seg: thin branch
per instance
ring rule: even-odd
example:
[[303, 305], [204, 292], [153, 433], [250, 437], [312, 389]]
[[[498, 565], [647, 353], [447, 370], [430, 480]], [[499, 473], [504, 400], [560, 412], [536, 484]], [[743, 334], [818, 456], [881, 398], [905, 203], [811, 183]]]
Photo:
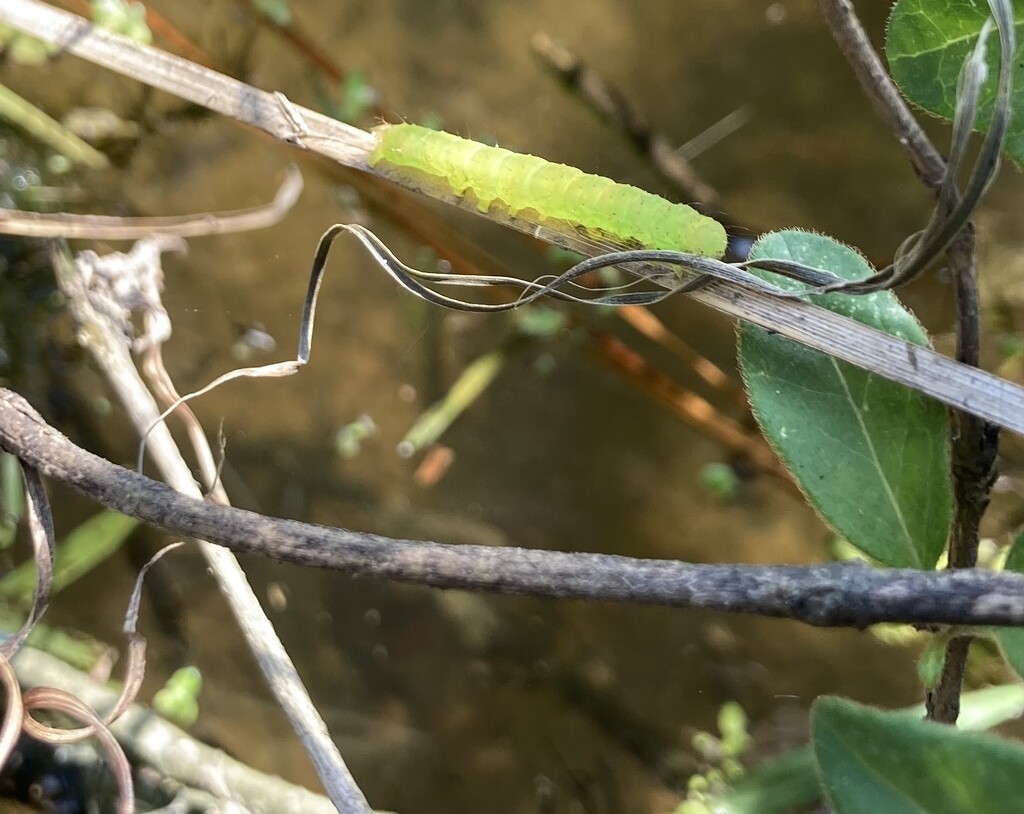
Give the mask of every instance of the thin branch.
[[625, 134], [637, 150], [646, 155], [657, 170], [680, 190], [690, 203], [694, 203], [703, 211], [716, 210], [720, 204], [718, 192], [699, 176], [689, 161], [678, 153], [664, 134], [654, 128], [640, 112], [632, 106], [624, 94], [604, 80], [602, 76], [584, 63], [582, 59], [545, 33], [536, 33], [530, 42], [535, 56], [549, 68], [566, 87], [578, 94], [603, 118]]
[[969, 636], [959, 636], [951, 639], [946, 647], [942, 672], [936, 684], [927, 690], [925, 702], [926, 718], [941, 723], [955, 724], [959, 716], [961, 701], [961, 693], [970, 648], [973, 638]]
[[915, 170], [925, 185], [931, 190], [938, 190], [942, 182], [946, 164], [941, 155], [932, 144], [907, 104], [871, 43], [855, 12], [851, 0], [819, 0], [821, 10], [841, 51], [853, 70], [863, 90], [878, 114], [889, 127], [907, 154]]
[[175, 535], [202, 538], [245, 554], [258, 554], [279, 561], [428, 586], [545, 597], [616, 601], [727, 611], [793, 619], [815, 625], [863, 627], [884, 621], [925, 625], [942, 624], [1024, 626], [1024, 575], [967, 570], [935, 572], [909, 569], [879, 569], [856, 564], [801, 566], [708, 565], [605, 555], [398, 540], [377, 535], [272, 518], [190, 497], [81, 449], [45, 422], [20, 395], [0, 388], [0, 446], [40, 471], [102, 504]]

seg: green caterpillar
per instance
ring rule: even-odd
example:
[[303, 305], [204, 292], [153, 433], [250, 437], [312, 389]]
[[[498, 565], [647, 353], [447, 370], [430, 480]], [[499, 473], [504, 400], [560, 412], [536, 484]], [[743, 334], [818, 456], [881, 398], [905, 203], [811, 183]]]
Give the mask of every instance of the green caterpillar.
[[541, 219], [565, 221], [593, 235], [608, 238], [623, 244], [720, 258], [726, 250], [726, 234], [722, 225], [684, 204], [675, 204], [643, 190], [530, 155], [514, 153], [413, 124], [377, 127], [378, 144], [368, 159], [372, 167], [382, 163], [399, 172], [414, 173], [445, 184], [453, 194], [463, 197], [471, 189], [483, 213], [497, 201], [515, 215], [527, 209], [535, 211]]

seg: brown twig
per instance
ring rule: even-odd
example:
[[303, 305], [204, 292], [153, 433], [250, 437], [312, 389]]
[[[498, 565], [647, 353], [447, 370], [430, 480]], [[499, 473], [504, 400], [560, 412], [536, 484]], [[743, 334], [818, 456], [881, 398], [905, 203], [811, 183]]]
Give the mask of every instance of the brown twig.
[[172, 534], [209, 540], [239, 553], [256, 554], [279, 561], [428, 586], [531, 596], [628, 602], [735, 612], [799, 620], [812, 625], [861, 627], [882, 622], [1015, 626], [1024, 626], [1024, 575], [968, 569], [934, 572], [912, 569], [880, 569], [853, 563], [831, 563], [813, 566], [692, 564], [676, 561], [477, 545], [451, 545], [388, 538], [372, 534], [278, 519], [194, 498], [82, 450], [53, 428], [19, 395], [0, 388], [0, 446], [48, 476], [107, 506]]
[[616, 314], [642, 335], [662, 346], [687, 365], [708, 385], [725, 396], [745, 413], [749, 410], [746, 395], [742, 387], [721, 368], [699, 353], [676, 334], [667, 328], [661, 320], [648, 308], [632, 305], [616, 308]]
[[[867, 97], [903, 147], [922, 182], [933, 194], [939, 190], [946, 168], [945, 162], [916, 120], [872, 46], [850, 0], [819, 0], [822, 12], [841, 50], [853, 69]], [[996, 474], [995, 467], [998, 448], [998, 426], [959, 410], [953, 410], [951, 424], [952, 471], [954, 502], [954, 515], [949, 546], [949, 568], [973, 567], [977, 555], [979, 523], [987, 505]], [[958, 361], [974, 367], [978, 366], [980, 354], [980, 313], [977, 287], [973, 228], [966, 228], [947, 249], [948, 266], [954, 281]], [[969, 645], [969, 638], [955, 638], [948, 644], [942, 677], [927, 694], [927, 717], [940, 722], [955, 723], [959, 708], [959, 698]]]
[[876, 111], [896, 137], [898, 142], [907, 154], [916, 172], [929, 190], [935, 191], [940, 187], [945, 169], [945, 162], [912, 113], [875, 50], [858, 18], [850, 0], [819, 0], [821, 11], [842, 53], [849, 63], [865, 94]]
[[691, 164], [679, 154], [665, 135], [653, 127], [643, 114], [630, 104], [626, 96], [608, 82], [562, 43], [556, 41], [544, 33], [537, 33], [530, 42], [536, 57], [557, 76], [566, 87], [578, 94], [605, 120], [611, 123], [624, 134], [638, 151], [647, 156], [655, 168], [680, 191], [687, 200], [705, 211], [718, 209], [719, 196], [716, 190], [700, 177]]

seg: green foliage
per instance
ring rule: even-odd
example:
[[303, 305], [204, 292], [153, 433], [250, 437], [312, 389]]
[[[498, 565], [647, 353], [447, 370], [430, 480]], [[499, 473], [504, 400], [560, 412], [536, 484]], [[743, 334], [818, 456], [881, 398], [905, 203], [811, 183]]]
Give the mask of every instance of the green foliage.
[[692, 746], [707, 766], [706, 770], [690, 777], [687, 784], [687, 797], [676, 810], [674, 814], [710, 814], [718, 810], [714, 800], [743, 775], [745, 770], [740, 760], [750, 744], [747, 714], [738, 703], [731, 701], [722, 705], [717, 718], [718, 736], [700, 730], [692, 737]]
[[361, 451], [363, 442], [374, 436], [377, 430], [376, 424], [369, 415], [364, 414], [351, 423], [340, 428], [335, 434], [334, 445], [337, 453], [347, 460], [356, 457]]
[[[1024, 677], [1024, 628], [996, 628], [996, 637], [1008, 663], [1019, 676]], [[1017, 534], [1011, 546], [1005, 564], [1005, 570], [1024, 573], [1024, 529]]]
[[550, 339], [560, 333], [568, 327], [568, 318], [564, 311], [539, 305], [531, 305], [511, 312], [517, 330], [525, 336], [543, 339]]
[[153, 704], [154, 710], [167, 719], [187, 729], [196, 723], [199, 713], [198, 698], [202, 685], [202, 675], [198, 668], [190, 665], [175, 671], [164, 686], [154, 695]]
[[[692, 809], [700, 814], [781, 814], [813, 804], [823, 796], [811, 747], [802, 747], [782, 754], [746, 771], [742, 777], [721, 793], [705, 798], [702, 809]], [[960, 729], [973, 731], [987, 729], [1019, 716], [1024, 700], [1024, 685], [1014, 684], [983, 689], [963, 694], [959, 724]], [[925, 712], [920, 705], [887, 714], [910, 721], [919, 721]], [[681, 807], [675, 814], [687, 814]]]
[[708, 463], [701, 469], [699, 477], [701, 485], [705, 490], [719, 501], [726, 502], [733, 499], [739, 486], [739, 479], [733, 467], [721, 462]]
[[[751, 405], [764, 434], [793, 474], [814, 507], [836, 531], [865, 553], [888, 566], [932, 568], [938, 559], [947, 539], [951, 501], [945, 413], [940, 404], [918, 393], [752, 325], [742, 322], [739, 331], [740, 358]], [[795, 230], [768, 234], [755, 243], [750, 257], [792, 260], [824, 269], [850, 280], [868, 276], [872, 271], [859, 253], [827, 237]], [[881, 292], [865, 296], [828, 295], [810, 297], [817, 304], [920, 346], [929, 345], [924, 329], [891, 292]], [[783, 287], [800, 288], [800, 284], [754, 269], [755, 273]]]
[[926, 688], [934, 687], [941, 675], [945, 661], [945, 653], [948, 640], [943, 636], [931, 636], [927, 646], [918, 659], [918, 674]]
[[736, 702], [731, 701], [722, 705], [719, 711], [717, 722], [721, 738], [721, 753], [728, 758], [738, 758], [745, 752], [750, 742], [750, 737], [748, 731], [748, 718], [741, 705]]
[[327, 87], [319, 73], [313, 76], [313, 86], [320, 108], [334, 118], [356, 126], [363, 124], [371, 114], [379, 99], [377, 91], [369, 82], [365, 74], [361, 71], [353, 69], [348, 72], [340, 86], [336, 89]]
[[1020, 573], [1024, 573], [1024, 529], [1021, 529], [1016, 535], [1008, 551], [1004, 567], [1007, 570]]
[[821, 698], [815, 705], [811, 715], [813, 748], [827, 795], [839, 814], [998, 814], [1024, 814], [1024, 798], [1019, 787], [1024, 770], [1024, 747], [1011, 742], [901, 715], [869, 708], [838, 698]]
[[339, 116], [341, 120], [352, 124], [356, 124], [364, 119], [370, 112], [377, 101], [378, 97], [376, 90], [370, 85], [364, 73], [357, 70], [351, 70], [346, 77], [341, 90], [341, 101]]
[[146, 23], [146, 10], [142, 3], [125, 0], [92, 0], [92, 18], [97, 25], [141, 43], [148, 44], [152, 43], [152, 34]]
[[[53, 593], [57, 592], [90, 571], [118, 550], [137, 525], [137, 520], [110, 510], [104, 510], [91, 517], [73, 530], [57, 547], [54, 569]], [[36, 582], [36, 569], [34, 559], [23, 563], [0, 580], [0, 599], [14, 605], [26, 607], [31, 605], [33, 592]]]
[[[982, 27], [989, 14], [988, 4], [982, 0], [899, 0], [894, 7], [889, 23], [886, 41], [886, 51], [892, 76], [909, 99], [926, 110], [951, 120], [955, 109], [959, 73], [965, 58], [973, 48]], [[1017, 39], [1011, 108], [1019, 111], [1024, 104], [1024, 3], [1014, 0], [1014, 16]], [[990, 123], [997, 76], [998, 44], [992, 40], [986, 58], [990, 70], [979, 108], [978, 125], [984, 131]], [[1024, 163], [1024, 117], [1013, 116], [1004, 149], [1017, 163]]]
[[19, 462], [16, 457], [6, 452], [0, 452], [0, 549], [6, 549], [14, 542], [24, 503], [24, 486]]
[[289, 0], [251, 0], [254, 8], [269, 19], [275, 24], [284, 27], [291, 25], [292, 17]]
[[60, 49], [56, 46], [16, 30], [9, 26], [0, 24], [0, 48], [5, 56], [17, 65], [36, 66], [43, 64]]

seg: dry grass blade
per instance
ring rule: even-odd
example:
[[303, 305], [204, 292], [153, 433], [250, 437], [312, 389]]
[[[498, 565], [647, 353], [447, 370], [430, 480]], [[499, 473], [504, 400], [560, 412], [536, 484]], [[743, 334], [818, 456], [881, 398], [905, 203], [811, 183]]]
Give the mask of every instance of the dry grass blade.
[[25, 483], [30, 535], [36, 567], [37, 579], [33, 594], [33, 603], [26, 620], [18, 631], [0, 645], [0, 658], [9, 659], [17, 652], [48, 605], [52, 589], [55, 551], [56, 547], [52, 516], [47, 495], [39, 474], [32, 466], [21, 463]]
[[77, 238], [101, 240], [133, 240], [156, 234], [181, 237], [192, 237], [239, 232], [264, 228], [280, 221], [295, 204], [303, 187], [302, 175], [296, 166], [289, 166], [286, 176], [272, 202], [266, 205], [243, 210], [183, 216], [135, 218], [61, 213], [45, 214], [6, 209], [0, 209], [0, 233], [20, 236]]
[[[327, 798], [274, 776], [256, 771], [220, 751], [201, 742], [142, 706], [133, 704], [110, 728], [118, 740], [134, 758], [170, 780], [215, 796], [220, 804], [220, 811], [247, 811], [256, 814], [336, 814], [337, 810]], [[15, 660], [14, 667], [21, 685], [25, 687], [55, 687], [74, 695], [95, 709], [109, 709], [116, 701], [115, 693], [65, 664], [55, 657], [31, 647], [24, 647]]]
[[22, 721], [24, 714], [24, 705], [20, 686], [16, 675], [9, 661], [5, 658], [0, 658], [0, 679], [5, 691], [3, 720], [0, 724], [0, 768], [4, 767], [16, 744], [21, 733]]
[[[145, 669], [146, 639], [136, 632], [136, 626], [144, 578], [150, 568], [169, 551], [183, 544], [179, 542], [161, 548], [143, 567], [137, 577], [126, 614], [124, 626], [124, 631], [128, 639], [128, 647], [125, 670], [125, 676], [121, 691], [116, 702], [100, 721], [101, 726], [108, 726], [118, 719], [135, 700], [142, 685]], [[79, 741], [96, 733], [92, 723], [81, 729], [67, 729], [47, 728], [47, 741], [53, 743], [63, 743]], [[36, 723], [40, 728], [46, 725]]]
[[[84, 702], [65, 691], [50, 687], [37, 687], [23, 694], [25, 712], [22, 723], [25, 732], [36, 739], [49, 743], [58, 743], [94, 736], [105, 751], [119, 788], [117, 814], [134, 814], [134, 789], [130, 765], [125, 754], [109, 729], [92, 709]], [[28, 713], [37, 710], [48, 710], [61, 713], [80, 723], [85, 724], [85, 728], [70, 731], [80, 734], [73, 738], [65, 738], [66, 731], [41, 723]]]

